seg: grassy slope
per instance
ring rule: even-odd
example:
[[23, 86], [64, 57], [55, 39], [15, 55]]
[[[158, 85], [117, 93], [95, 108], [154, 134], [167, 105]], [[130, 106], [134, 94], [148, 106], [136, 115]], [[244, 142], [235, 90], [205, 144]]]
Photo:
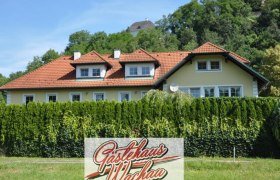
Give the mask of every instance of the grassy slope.
[[[220, 158], [186, 158], [185, 167], [185, 179], [280, 179], [280, 160], [270, 159], [238, 159], [238, 162], [232, 162], [232, 159]], [[12, 158], [0, 157], [0, 179], [71, 179], [82, 179], [83, 175], [83, 169], [84, 167], [82, 159], [54, 159], [32, 158]], [[59, 163], [54, 163], [55, 161], [59, 161]]]

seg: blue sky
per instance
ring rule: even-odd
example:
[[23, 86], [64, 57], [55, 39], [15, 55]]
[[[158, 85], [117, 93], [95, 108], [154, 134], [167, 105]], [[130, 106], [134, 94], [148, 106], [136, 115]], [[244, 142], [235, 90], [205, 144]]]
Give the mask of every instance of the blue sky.
[[83, 0], [79, 1], [67, 0], [49, 0], [45, 1], [31, 0], [5, 0], [1, 2], [0, 11], [0, 73], [6, 76], [13, 72], [24, 70], [28, 62], [32, 60], [34, 56], [40, 56], [50, 48], [54, 49], [59, 52], [63, 51], [68, 42], [69, 35], [80, 30], [87, 30], [92, 33], [100, 31], [104, 31], [108, 33], [118, 32], [125, 29], [134, 22], [144, 20], [147, 18], [153, 22], [162, 18], [162, 15], [167, 15], [173, 12], [180, 6], [186, 4], [189, 0], [98, 0]]

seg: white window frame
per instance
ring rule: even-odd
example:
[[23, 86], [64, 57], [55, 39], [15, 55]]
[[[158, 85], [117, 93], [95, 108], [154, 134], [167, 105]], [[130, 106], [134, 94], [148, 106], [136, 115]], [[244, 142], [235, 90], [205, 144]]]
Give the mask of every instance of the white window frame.
[[129, 96], [129, 100], [127, 101], [131, 101], [132, 95], [131, 97], [131, 92], [129, 91], [121, 91], [119, 92], [118, 93], [118, 101], [121, 102], [122, 101], [121, 98], [121, 94], [123, 93], [127, 93]]
[[[209, 70], [212, 71], [221, 71], [221, 61], [217, 60], [210, 60], [209, 65]], [[211, 63], [214, 62], [218, 62], [219, 64], [219, 69], [212, 69], [211, 67]]]
[[[101, 69], [99, 68], [93, 68], [91, 69], [92, 75], [91, 73], [92, 77], [101, 77]], [[93, 75], [93, 70], [99, 70], [99, 75]]]
[[[179, 85], [179, 90], [190, 95], [191, 95], [190, 89], [193, 88], [199, 88], [200, 90], [200, 96], [197, 98], [202, 97], [203, 97], [202, 94], [203, 87], [199, 86], [180, 86]], [[180, 87], [181, 89], [185, 88], [187, 90], [185, 91], [184, 91], [180, 90]]]
[[[236, 87], [240, 87], [240, 96], [232, 96], [235, 97], [244, 97], [243, 90], [243, 85], [221, 85], [219, 86], [218, 87], [218, 97], [220, 97], [219, 88], [222, 87], [227, 87], [228, 88], [229, 96], [227, 97], [232, 97], [231, 94], [231, 88]], [[221, 97], [223, 97], [222, 95]]]
[[[209, 60], [197, 60], [196, 63], [196, 72], [222, 72], [222, 61], [219, 59], [211, 59]], [[198, 63], [200, 62], [206, 62], [206, 70], [199, 70], [198, 67]], [[220, 69], [211, 69], [211, 62], [219, 62]]]
[[190, 92], [190, 88], [200, 88], [200, 97], [205, 97], [205, 90], [203, 89], [208, 88], [214, 88], [214, 97], [220, 97], [219, 88], [220, 87], [228, 87], [229, 89], [229, 96], [227, 97], [231, 97], [231, 92], [230, 88], [235, 87], [240, 87], [240, 96], [233, 96], [236, 97], [244, 97], [244, 86], [241, 84], [224, 84], [220, 85], [206, 85], [190, 86], [179, 86], [179, 90], [184, 88], [186, 89], [186, 91], [182, 91], [182, 89], [181, 91], [186, 93], [190, 95], [191, 95]]
[[104, 92], [93, 92], [93, 100], [96, 101], [96, 95], [99, 94], [103, 94], [103, 101], [106, 100], [106, 93]]
[[58, 100], [58, 93], [46, 93], [46, 102], [49, 102], [49, 96], [56, 96], [56, 103]]
[[[141, 68], [141, 72], [142, 76], [150, 76], [151, 75], [151, 71], [149, 66], [142, 66]], [[144, 68], [148, 68], [149, 70], [148, 69], [148, 74], [144, 74], [143, 71]]]
[[35, 94], [23, 94], [22, 97], [22, 101], [25, 105], [26, 103], [26, 97], [29, 96], [33, 96], [33, 101], [34, 103], [36, 98]]
[[[136, 64], [132, 63], [134, 64], [125, 64], [125, 77], [128, 79], [152, 79], [154, 77], [155, 71], [155, 64], [151, 63], [134, 63]], [[137, 75], [131, 75], [130, 72], [130, 68], [137, 68]], [[149, 68], [149, 74], [143, 74], [142, 72], [142, 68], [144, 68], [147, 67]]]
[[7, 103], [8, 105], [11, 104], [11, 92], [9, 91], [8, 90], [6, 96], [7, 94]]
[[[135, 76], [139, 76], [138, 67], [136, 66], [130, 66], [129, 69], [129, 76]], [[133, 69], [131, 68], [136, 69], [136, 74], [132, 74], [134, 75], [131, 74], [131, 69]]]
[[[80, 77], [89, 77], [89, 68], [80, 68]], [[85, 70], [87, 70], [87, 76], [82, 75], [82, 71]]]
[[75, 102], [72, 100], [72, 96], [75, 95], [80, 95], [80, 101], [77, 102], [81, 102], [82, 100], [82, 93], [80, 92], [72, 92], [70, 93], [69, 94], [69, 98], [71, 102]]
[[[106, 71], [107, 73], [105, 65], [77, 65], [76, 68], [76, 79], [79, 81], [91, 81], [102, 80], [106, 75]], [[93, 72], [93, 69], [99, 69], [100, 71], [100, 76], [92, 76]], [[81, 69], [88, 69], [88, 76], [81, 76]]]
[[[196, 62], [196, 70], [201, 72], [202, 71], [208, 71], [208, 64], [206, 60], [200, 60]], [[201, 62], [206, 63], [206, 69], [199, 69], [198, 66], [199, 63], [203, 63]]]
[[215, 86], [203, 86], [202, 89], [203, 93], [202, 91], [202, 97], [206, 97], [205, 94], [205, 89], [208, 89], [213, 88], [214, 90], [214, 96], [208, 96], [211, 97], [216, 97], [215, 88]]

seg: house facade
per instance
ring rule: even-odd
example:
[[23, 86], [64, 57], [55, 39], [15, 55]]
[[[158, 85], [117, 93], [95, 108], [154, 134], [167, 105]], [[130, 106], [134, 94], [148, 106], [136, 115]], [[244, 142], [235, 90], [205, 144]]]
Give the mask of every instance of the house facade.
[[182, 91], [196, 97], [257, 97], [259, 93], [267, 84], [268, 80], [250, 67], [247, 59], [232, 52], [229, 52], [211, 43], [208, 42], [192, 51], [168, 52], [147, 52], [141, 48], [132, 53], [122, 53], [116, 49], [113, 54], [109, 54], [101, 55], [94, 51], [84, 55], [76, 51], [73, 56], [63, 56], [27, 74], [0, 87], [0, 90], [7, 93], [7, 104], [18, 104], [27, 103], [31, 101], [38, 102], [44, 102], [57, 101], [62, 102], [69, 101], [114, 100], [118, 101], [127, 100], [134, 100], [141, 99], [150, 89], [158, 89], [170, 92]]

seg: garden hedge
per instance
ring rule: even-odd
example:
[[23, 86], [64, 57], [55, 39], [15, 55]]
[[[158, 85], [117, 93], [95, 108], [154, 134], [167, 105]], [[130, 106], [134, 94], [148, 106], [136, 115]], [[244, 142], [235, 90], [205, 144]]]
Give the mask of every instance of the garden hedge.
[[161, 92], [152, 92], [139, 101], [119, 102], [111, 101], [89, 102], [45, 103], [28, 103], [28, 105], [0, 105], [0, 151], [7, 156], [29, 156], [52, 157], [83, 157], [83, 143], [85, 137], [181, 137], [185, 138], [185, 156], [232, 156], [234, 146], [236, 149], [236, 155], [246, 157], [250, 156], [267, 157], [280, 157], [280, 112], [277, 98], [201, 98], [193, 99], [178, 93], [171, 95]]

